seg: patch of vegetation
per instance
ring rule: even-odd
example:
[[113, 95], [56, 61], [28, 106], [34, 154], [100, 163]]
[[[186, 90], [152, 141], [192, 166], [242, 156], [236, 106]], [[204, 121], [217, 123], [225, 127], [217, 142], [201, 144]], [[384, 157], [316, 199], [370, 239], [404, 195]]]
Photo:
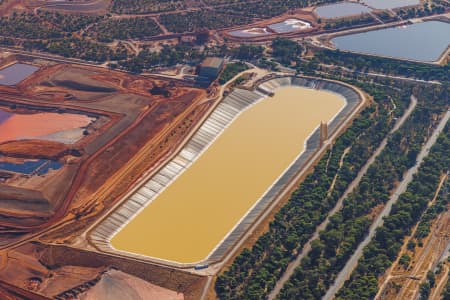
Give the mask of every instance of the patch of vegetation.
[[352, 70], [363, 72], [378, 72], [394, 76], [398, 75], [426, 80], [450, 81], [450, 64], [442, 66], [436, 65], [418, 63], [386, 58], [365, 55], [345, 52], [328, 50], [317, 50], [315, 53], [315, 59], [320, 63], [346, 67]]
[[405, 254], [401, 256], [399, 260], [399, 264], [403, 266], [404, 269], [407, 269], [411, 261], [411, 257], [409, 255]]
[[114, 19], [109, 19], [103, 22], [95, 24], [89, 31], [89, 35], [101, 42], [111, 42], [114, 40], [142, 39], [158, 35], [162, 33], [161, 29], [155, 21], [152, 18], [146, 17], [144, 18], [136, 18]]
[[67, 37], [72, 33], [80, 30], [90, 24], [100, 20], [104, 17], [85, 16], [77, 15], [65, 15], [58, 13], [39, 11], [37, 14], [27, 13], [22, 13], [20, 14], [14, 13], [10, 16], [0, 18], [0, 36], [7, 37], [29, 39], [33, 40], [40, 39], [50, 39]]
[[346, 19], [348, 18], [338, 19], [334, 20], [334, 19], [327, 21], [323, 28], [327, 30], [334, 30], [338, 29], [340, 30], [353, 27], [365, 25], [368, 25], [376, 22], [374, 18], [372, 16], [368, 15], [366, 16], [362, 16], [358, 18], [352, 18]]
[[161, 51], [153, 51], [149, 49], [145, 49], [139, 53], [140, 54], [129, 59], [120, 61], [119, 65], [124, 69], [133, 73], [139, 73], [144, 70], [151, 69], [157, 66], [172, 66], [182, 62], [193, 61], [199, 62], [200, 60], [204, 58], [204, 55], [194, 48], [182, 44], [172, 47], [165, 45]]
[[[408, 185], [408, 189], [405, 193], [401, 195], [398, 201], [393, 207], [390, 215], [386, 218], [383, 226], [378, 229], [373, 241], [365, 248], [364, 253], [350, 279], [340, 291], [337, 299], [353, 299], [354, 295], [359, 295], [360, 299], [370, 299], [374, 296], [377, 289], [377, 283], [367, 279], [379, 276], [387, 269], [396, 258], [401, 247], [403, 239], [410, 233], [411, 229], [417, 222], [427, 206], [428, 202], [432, 199], [439, 184], [442, 173], [447, 171], [448, 166], [450, 166], [450, 154], [448, 150], [450, 146], [450, 126], [447, 126], [432, 149], [412, 182]], [[421, 291], [422, 299], [426, 299], [430, 290], [434, 285], [434, 272], [429, 272], [427, 276], [427, 282], [421, 286]], [[367, 290], [371, 290], [373, 293], [363, 293]]]
[[92, 42], [88, 40], [81, 38], [72, 37], [72, 38], [53, 40], [30, 41], [26, 41], [21, 44], [25, 50], [37, 50], [59, 55], [70, 58], [78, 58], [90, 61], [101, 61], [126, 59], [128, 55], [128, 52], [124, 46], [119, 44], [119, 46], [114, 50], [106, 46]]
[[155, 85], [151, 90], [150, 88], [150, 93], [153, 95], [163, 95], [165, 97], [169, 97], [171, 94], [169, 90], [164, 86], [159, 86]]
[[232, 56], [233, 58], [250, 61], [258, 59], [262, 57], [263, 55], [264, 49], [262, 46], [254, 45], [242, 44], [238, 47], [233, 49], [228, 49], [225, 53]]
[[441, 191], [437, 198], [435, 203], [425, 211], [421, 218], [417, 229], [414, 235], [414, 239], [416, 239], [418, 243], [421, 243], [422, 239], [428, 236], [430, 232], [431, 223], [438, 215], [445, 211], [447, 206], [449, 203], [448, 195], [444, 195], [445, 190], [441, 190]]
[[433, 1], [430, 6], [427, 4], [422, 7], [413, 7], [399, 10], [397, 13], [402, 19], [408, 19], [422, 17], [431, 15], [436, 14], [440, 14], [444, 13], [446, 8], [449, 4], [446, 4], [441, 1]]
[[[448, 150], [450, 146], [450, 124], [446, 127], [424, 161], [413, 181], [408, 186], [408, 190], [400, 196], [399, 200], [393, 207], [390, 215], [386, 218], [383, 226], [378, 229], [373, 241], [365, 248], [364, 253], [350, 279], [340, 291], [337, 299], [349, 299], [357, 295], [362, 299], [372, 299], [376, 292], [377, 284], [367, 279], [382, 275], [396, 258], [400, 249], [405, 236], [409, 235], [412, 228], [420, 218], [419, 226], [414, 238], [423, 238], [429, 234], [430, 220], [434, 219], [438, 214], [444, 211], [448, 202], [447, 197], [442, 189], [433, 206], [427, 208], [428, 202], [433, 198], [443, 173], [447, 172], [450, 165], [450, 154]], [[421, 299], [428, 299], [429, 294], [435, 283], [435, 274], [430, 271], [427, 275], [427, 280], [420, 287]], [[366, 289], [373, 290], [370, 294], [363, 293]], [[401, 263], [405, 255], [400, 258]], [[408, 248], [414, 248], [415, 244]]]
[[[405, 171], [414, 165], [418, 150], [427, 137], [429, 128], [435, 124], [436, 115], [442, 113], [445, 109], [445, 89], [437, 88], [431, 91], [429, 87], [414, 90], [420, 102], [411, 116], [399, 130], [391, 136], [385, 148], [370, 167], [357, 188], [345, 199], [343, 208], [330, 219], [330, 223], [313, 245], [309, 254], [304, 258], [294, 274], [286, 284], [279, 295], [279, 299], [318, 299], [322, 297], [346, 263], [366, 234], [372, 221], [375, 208], [386, 203], [395, 187], [395, 182], [400, 181]], [[354, 277], [358, 280], [358, 292], [339, 294], [340, 299], [369, 299], [376, 291], [378, 270], [387, 268], [390, 255], [396, 255], [396, 248], [402, 245], [399, 239], [390, 238], [391, 231], [383, 230], [382, 246], [376, 248], [368, 247], [367, 252], [371, 258], [373, 253], [379, 249], [387, 255], [376, 256], [369, 266], [357, 269], [364, 273]], [[398, 206], [400, 216], [403, 207]]]
[[272, 43], [272, 56], [278, 61], [282, 64], [288, 66], [294, 61], [298, 61], [302, 53], [303, 49], [298, 43], [290, 40], [286, 38], [276, 38]]
[[244, 63], [238, 62], [236, 63], [231, 63], [227, 64], [225, 68], [221, 74], [219, 78], [219, 83], [222, 84], [226, 83], [238, 74], [248, 69], [247, 65]]
[[426, 279], [426, 281], [420, 285], [420, 290], [419, 288], [420, 295], [420, 299], [427, 299], [429, 298], [431, 289], [435, 286], [435, 275], [432, 271], [428, 271]]
[[188, 32], [194, 32], [205, 29], [221, 29], [237, 25], [241, 25], [250, 23], [253, 20], [247, 16], [239, 16], [207, 10], [201, 10], [199, 11], [193, 11], [184, 13], [163, 15], [160, 16], [160, 21], [169, 31], [177, 33]]
[[172, 11], [178, 9], [184, 9], [185, 7], [184, 1], [180, 0], [112, 0], [112, 11], [119, 14], [138, 14], [159, 12]]

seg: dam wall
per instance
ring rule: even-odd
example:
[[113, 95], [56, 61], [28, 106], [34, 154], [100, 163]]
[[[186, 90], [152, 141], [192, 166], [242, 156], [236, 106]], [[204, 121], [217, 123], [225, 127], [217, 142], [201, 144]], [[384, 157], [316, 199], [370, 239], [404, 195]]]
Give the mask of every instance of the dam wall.
[[201, 155], [241, 113], [262, 99], [272, 94], [279, 88], [287, 86], [297, 86], [312, 89], [329, 91], [337, 94], [345, 99], [346, 105], [328, 124], [328, 131], [330, 136], [344, 124], [350, 115], [359, 105], [362, 101], [359, 93], [349, 86], [325, 80], [300, 77], [279, 77], [262, 82], [254, 91], [236, 89], [226, 96], [177, 155], [163, 167], [149, 180], [139, 185], [122, 204], [95, 227], [89, 234], [89, 238], [93, 245], [101, 251], [114, 255], [122, 255], [180, 268], [189, 268], [199, 264], [204, 265], [220, 261], [295, 177], [320, 148], [320, 131], [318, 126], [305, 142], [305, 148], [288, 167], [266, 191], [262, 197], [258, 200], [216, 247], [203, 261], [193, 264], [184, 264], [113, 249], [110, 242], [113, 237], [160, 194], [201, 156]]

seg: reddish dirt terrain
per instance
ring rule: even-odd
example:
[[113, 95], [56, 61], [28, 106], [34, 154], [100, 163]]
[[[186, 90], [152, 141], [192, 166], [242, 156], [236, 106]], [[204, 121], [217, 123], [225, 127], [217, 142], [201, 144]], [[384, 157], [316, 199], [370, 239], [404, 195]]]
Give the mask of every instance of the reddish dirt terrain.
[[[15, 86], [0, 86], [0, 108], [2, 112], [0, 145], [0, 296], [14, 294], [19, 299], [43, 299], [57, 297], [68, 299], [76, 294], [83, 299], [93, 299], [110, 284], [134, 296], [146, 293], [171, 299], [196, 299], [204, 278], [146, 263], [141, 264], [100, 254], [72, 249], [49, 248], [44, 244], [68, 244], [78, 241], [81, 233], [100, 217], [105, 215], [140, 178], [160, 166], [177, 148], [213, 105], [215, 99], [209, 100], [206, 90], [187, 86], [182, 82], [127, 74], [100, 68], [39, 62], [29, 62], [41, 67], [38, 71]], [[36, 163], [42, 160], [46, 162], [30, 173], [21, 173], [21, 166], [26, 163]], [[57, 163], [61, 167], [40, 173], [47, 163]], [[67, 256], [60, 253], [72, 250], [71, 258], [78, 257], [77, 261], [67, 261]], [[169, 279], [176, 274], [177, 280]]]
[[[15, 174], [0, 184], [11, 188], [11, 196], [19, 194], [26, 198], [30, 191], [39, 191], [49, 204], [54, 214], [49, 220], [28, 220], [0, 214], [0, 225], [11, 226], [32, 231], [48, 226], [49, 222], [54, 222], [64, 217], [69, 209], [90, 204], [95, 192], [98, 196], [99, 189], [108, 193], [108, 202], [114, 202], [116, 196], [123, 194], [143, 172], [152, 166], [177, 144], [181, 138], [209, 106], [201, 103], [207, 95], [205, 91], [158, 79], [133, 76], [122, 73], [93, 68], [65, 65], [45, 66], [40, 70], [14, 87], [0, 87], [0, 109], [9, 113], [9, 117], [1, 123], [0, 146], [0, 153], [12, 157], [57, 159], [65, 166], [55, 173], [43, 176], [39, 176]], [[145, 161], [132, 169], [128, 164], [143, 149], [147, 150], [146, 156], [139, 157]], [[110, 186], [108, 180], [112, 177], [119, 176], [123, 170], [128, 177], [118, 185]], [[81, 137], [68, 144], [63, 142], [78, 128], [83, 131]], [[11, 200], [11, 209], [18, 212], [18, 199], [5, 199], [1, 200]], [[165, 95], [151, 94], [155, 86], [161, 88]], [[110, 204], [95, 201], [96, 205], [106, 207]], [[184, 119], [188, 115], [192, 115], [190, 119]], [[169, 132], [177, 127], [178, 131]]]
[[2, 285], [7, 283], [7, 287], [13, 287], [29, 295], [29, 299], [56, 299], [131, 299], [171, 299], [175, 300], [188, 299], [197, 299], [197, 293], [192, 290], [198, 290], [199, 285], [203, 284], [204, 279], [199, 276], [191, 275], [178, 271], [165, 269], [161, 267], [128, 261], [120, 258], [106, 258], [96, 254], [88, 254], [72, 249], [60, 247], [50, 247], [35, 243], [30, 243], [19, 247], [8, 253], [8, 260], [1, 263], [0, 282], [0, 297]]
[[58, 142], [48, 141], [47, 142], [39, 140], [24, 140], [22, 141], [17, 141], [5, 142], [0, 145], [0, 155], [13, 158], [52, 158], [57, 159], [65, 156], [68, 154], [67, 145]]

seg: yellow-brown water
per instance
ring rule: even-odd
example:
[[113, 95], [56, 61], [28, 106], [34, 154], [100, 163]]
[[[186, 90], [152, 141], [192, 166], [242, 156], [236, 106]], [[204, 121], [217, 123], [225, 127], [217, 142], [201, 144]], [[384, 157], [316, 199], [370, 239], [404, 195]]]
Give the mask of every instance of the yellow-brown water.
[[241, 114], [223, 133], [200, 158], [110, 241], [113, 247], [120, 250], [183, 263], [192, 263], [205, 259], [208, 255], [303, 150], [305, 140], [322, 121], [329, 121], [345, 104], [343, 99], [336, 94], [292, 86], [278, 89], [274, 97], [262, 100]]

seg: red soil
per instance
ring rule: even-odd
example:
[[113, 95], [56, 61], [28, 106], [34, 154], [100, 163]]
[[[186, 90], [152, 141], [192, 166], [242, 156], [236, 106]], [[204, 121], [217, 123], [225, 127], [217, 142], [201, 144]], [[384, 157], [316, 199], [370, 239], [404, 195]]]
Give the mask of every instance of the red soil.
[[33, 140], [26, 140], [22, 141], [12, 141], [0, 144], [0, 155], [5, 155], [11, 159], [11, 157], [28, 158], [52, 158], [56, 159], [60, 157], [65, 155], [67, 151], [67, 147], [65, 144], [56, 142], [49, 141]]

